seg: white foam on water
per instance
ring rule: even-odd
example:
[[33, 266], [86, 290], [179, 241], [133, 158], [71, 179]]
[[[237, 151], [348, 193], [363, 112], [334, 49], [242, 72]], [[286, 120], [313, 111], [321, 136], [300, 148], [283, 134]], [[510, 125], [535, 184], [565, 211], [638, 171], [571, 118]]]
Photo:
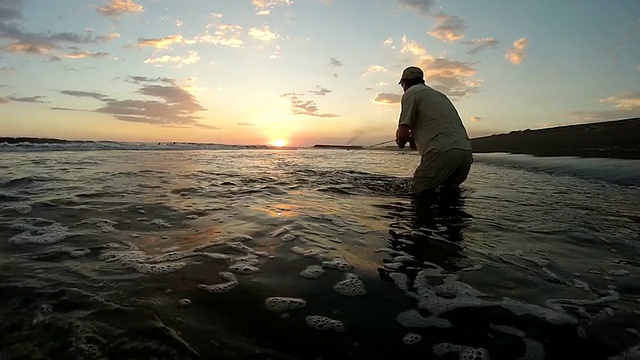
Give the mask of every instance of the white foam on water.
[[403, 342], [407, 345], [413, 345], [421, 342], [422, 340], [422, 336], [418, 334], [412, 333], [407, 333], [403, 338]]
[[476, 348], [448, 343], [441, 343], [433, 345], [432, 349], [435, 354], [440, 357], [446, 354], [453, 352], [459, 354], [459, 359], [464, 360], [490, 360], [489, 353], [483, 348]]
[[342, 332], [346, 330], [344, 323], [338, 320], [336, 320], [323, 316], [317, 315], [305, 316], [305, 321], [307, 325], [317, 330], [325, 331], [328, 330], [333, 330], [337, 332]]
[[517, 360], [544, 360], [546, 352], [545, 352], [544, 347], [540, 342], [533, 340], [529, 338], [524, 338], [523, 340], [526, 346], [526, 351], [524, 355]]
[[296, 238], [296, 236], [292, 234], [286, 234], [281, 237], [281, 241], [286, 242], [294, 241]]
[[362, 281], [357, 275], [351, 273], [347, 273], [345, 280], [341, 281], [334, 285], [334, 290], [343, 295], [352, 297], [357, 296], [361, 296], [366, 294], [366, 290]]
[[204, 256], [215, 260], [224, 261], [225, 261], [233, 259], [232, 256], [225, 254], [217, 253], [213, 253], [203, 252], [199, 254], [202, 256]]
[[350, 271], [353, 267], [353, 265], [348, 262], [344, 259], [339, 257], [337, 257], [330, 261], [322, 261], [322, 266], [326, 268], [330, 268], [340, 270], [338, 271], [346, 272]]
[[284, 297], [270, 297], [265, 300], [265, 306], [267, 310], [274, 312], [280, 313], [296, 309], [302, 308], [306, 306], [306, 301], [300, 298]]
[[119, 224], [115, 221], [104, 219], [93, 218], [89, 219], [86, 219], [79, 222], [74, 225], [88, 224], [95, 225], [99, 228], [100, 228], [101, 232], [107, 233], [111, 232], [115, 230], [114, 225], [115, 225]]
[[389, 276], [394, 282], [398, 288], [404, 291], [408, 291], [409, 281], [409, 279], [407, 275], [403, 273], [395, 272], [393, 272], [389, 274]]
[[68, 228], [56, 223], [51, 224], [51, 225], [43, 227], [36, 227], [29, 224], [19, 224], [15, 227], [20, 227], [23, 225], [26, 227], [26, 231], [13, 236], [7, 241], [11, 244], [21, 245], [22, 244], [27, 244], [44, 245], [58, 243], [72, 235], [72, 234], [68, 232]]
[[124, 224], [131, 224], [131, 220], [127, 219], [125, 219], [120, 221]]
[[133, 233], [129, 234], [129, 237], [133, 238], [137, 238], [141, 237], [141, 235], [137, 233]]
[[144, 222], [148, 221], [148, 218], [146, 217], [140, 217], [136, 219], [136, 220], [140, 222]]
[[310, 279], [318, 279], [323, 275], [325, 274], [325, 271], [321, 266], [317, 265], [310, 265], [302, 271], [300, 273], [301, 276]]
[[309, 246], [313, 246], [326, 250], [333, 250], [337, 249], [335, 247], [331, 245], [323, 244], [313, 241], [300, 237], [299, 240], [304, 244]]
[[82, 249], [78, 249], [69, 251], [69, 255], [74, 258], [81, 257], [86, 255], [90, 253], [92, 251], [89, 249], [86, 248]]
[[607, 270], [608, 274], [615, 276], [625, 276], [629, 274], [629, 271], [624, 269], [614, 269], [610, 270]]
[[395, 319], [404, 327], [411, 328], [423, 328], [428, 327], [445, 328], [449, 328], [453, 326], [448, 320], [440, 318], [433, 316], [427, 317], [423, 317], [418, 311], [414, 309], [400, 313]]
[[140, 210], [139, 208], [138, 213], [143, 214], [147, 213], [144, 211], [146, 210], [141, 209]]
[[572, 279], [573, 283], [574, 283], [574, 287], [576, 287], [587, 291], [591, 291], [591, 289], [588, 283], [579, 279]]
[[609, 357], [608, 360], [635, 360], [640, 359], [640, 345], [636, 345], [624, 351], [617, 355]]
[[183, 268], [187, 263], [173, 263], [151, 264], [139, 263], [135, 263], [128, 266], [140, 273], [146, 274], [161, 275], [176, 272]]
[[160, 227], [164, 227], [169, 228], [173, 226], [164, 220], [160, 219], [155, 219], [150, 221], [150, 224], [155, 225]]
[[183, 298], [178, 301], [178, 304], [183, 307], [185, 307], [191, 305], [191, 300], [187, 299], [188, 298]]
[[237, 241], [235, 242], [231, 242], [227, 244], [228, 247], [236, 251], [241, 252], [247, 254], [252, 254], [256, 251], [254, 249], [242, 243], [242, 242]]
[[463, 269], [461, 270], [464, 271], [475, 271], [479, 270], [483, 268], [483, 265], [481, 264], [477, 264], [470, 266]]
[[168, 261], [176, 261], [181, 259], [200, 255], [201, 254], [197, 252], [185, 251], [174, 251], [166, 253], [160, 255], [152, 256], [148, 257], [144, 262], [151, 263], [160, 263]]
[[490, 328], [499, 332], [501, 332], [507, 334], [516, 336], [522, 338], [524, 338], [526, 334], [522, 331], [516, 328], [510, 326], [504, 325], [499, 325], [489, 324]]
[[0, 210], [4, 212], [5, 211], [10, 212], [14, 212], [21, 215], [25, 215], [29, 214], [32, 210], [32, 206], [31, 206], [27, 204], [18, 204], [20, 205], [4, 206], [0, 206]]
[[321, 252], [319, 250], [313, 249], [306, 249], [298, 246], [294, 246], [289, 250], [295, 254], [300, 256], [312, 258], [317, 260], [321, 260], [325, 259], [325, 255]]
[[286, 233], [290, 231], [290, 227], [289, 226], [285, 226], [275, 230], [269, 234], [272, 237], [277, 237]]
[[252, 264], [245, 262], [237, 262], [235, 263], [229, 267], [229, 271], [230, 270], [236, 273], [243, 274], [250, 274], [255, 273], [260, 271], [258, 267], [252, 265]]
[[230, 272], [220, 272], [219, 275], [222, 279], [226, 280], [226, 282], [218, 284], [210, 285], [201, 284], [197, 287], [208, 292], [218, 294], [225, 293], [237, 287], [239, 283], [236, 278], [234, 274]]

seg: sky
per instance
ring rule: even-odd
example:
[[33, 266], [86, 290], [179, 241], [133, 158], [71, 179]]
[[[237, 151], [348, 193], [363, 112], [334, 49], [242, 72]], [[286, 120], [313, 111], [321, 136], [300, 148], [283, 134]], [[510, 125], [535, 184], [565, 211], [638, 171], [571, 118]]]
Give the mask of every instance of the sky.
[[0, 0], [0, 136], [29, 136], [84, 140], [103, 140], [149, 142], [184, 142], [308, 146], [319, 143], [366, 145], [395, 138], [402, 90], [398, 83], [402, 69], [413, 64], [424, 69], [426, 84], [448, 95], [456, 107], [471, 138], [510, 131], [628, 118], [640, 116], [640, 0], [495, 1], [451, 0]]

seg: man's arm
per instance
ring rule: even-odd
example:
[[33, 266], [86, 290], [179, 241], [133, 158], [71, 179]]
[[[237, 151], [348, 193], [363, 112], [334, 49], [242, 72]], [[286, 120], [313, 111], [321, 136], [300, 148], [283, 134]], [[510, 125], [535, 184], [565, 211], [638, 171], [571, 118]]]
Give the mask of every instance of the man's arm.
[[416, 111], [417, 106], [416, 101], [416, 97], [406, 93], [404, 93], [402, 97], [401, 104], [401, 111], [398, 128], [396, 132], [396, 142], [401, 149], [403, 149], [406, 143], [410, 141], [410, 132], [413, 121]]

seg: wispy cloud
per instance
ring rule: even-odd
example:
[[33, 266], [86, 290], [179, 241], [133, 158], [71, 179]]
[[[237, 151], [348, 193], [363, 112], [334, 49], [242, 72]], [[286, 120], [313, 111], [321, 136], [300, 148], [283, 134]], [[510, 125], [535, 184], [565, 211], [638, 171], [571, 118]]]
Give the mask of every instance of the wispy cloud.
[[481, 119], [482, 118], [477, 116], [474, 116], [470, 117], [470, 120], [473, 122], [479, 122]]
[[241, 39], [241, 34], [242, 26], [229, 24], [211, 24], [207, 27], [211, 27], [215, 28], [213, 34], [209, 33], [196, 37], [196, 41], [205, 43], [228, 46], [231, 47], [240, 47], [245, 43]]
[[372, 101], [376, 103], [385, 104], [385, 105], [396, 104], [400, 103], [402, 97], [403, 96], [399, 94], [387, 93], [380, 93], [376, 94]]
[[270, 26], [263, 26], [262, 28], [258, 28], [254, 27], [249, 30], [249, 35], [253, 38], [261, 41], [268, 42], [278, 39], [279, 36], [271, 31], [269, 27]]
[[252, 0], [253, 4], [254, 5], [255, 5], [258, 10], [262, 11], [273, 8], [277, 6], [291, 5], [293, 1], [289, 0]]
[[339, 116], [336, 114], [324, 113], [320, 113], [315, 102], [311, 100], [303, 100], [299, 98], [300, 94], [293, 92], [281, 95], [281, 97], [288, 99], [291, 103], [291, 107], [293, 115], [306, 115], [315, 117], [326, 118], [334, 118]]
[[474, 46], [466, 53], [469, 54], [475, 54], [484, 49], [489, 48], [495, 48], [499, 43], [499, 41], [493, 38], [489, 37], [484, 38], [468, 40], [463, 43], [465, 44]]
[[246, 122], [238, 122], [237, 125], [244, 126], [254, 126], [254, 124]]
[[167, 63], [172, 63], [177, 64], [177, 67], [181, 67], [183, 65], [190, 65], [196, 63], [200, 60], [199, 54], [195, 51], [189, 51], [189, 54], [185, 56], [176, 55], [172, 56], [166, 55], [159, 57], [150, 58], [145, 60], [144, 63], [149, 64], [154, 64], [157, 66], [161, 66]]
[[323, 96], [327, 94], [332, 92], [332, 90], [322, 87], [320, 85], [316, 85], [316, 90], [312, 90], [308, 92], [316, 95]]
[[403, 6], [411, 9], [417, 12], [422, 15], [426, 16], [430, 14], [431, 9], [434, 5], [435, 1], [433, 0], [397, 0]]
[[361, 77], [364, 77], [372, 73], [375, 73], [388, 72], [388, 70], [382, 66], [376, 65], [371, 65], [373, 66], [369, 66], [364, 72]]
[[43, 101], [43, 99], [46, 99], [46, 96], [36, 95], [38, 96], [23, 97], [9, 96], [8, 99], [16, 102], [29, 103], [48, 103], [48, 101]]
[[411, 53], [414, 57], [412, 62], [422, 68], [428, 85], [450, 96], [461, 97], [477, 91], [480, 85], [481, 81], [475, 78], [476, 71], [473, 64], [468, 62], [464, 62], [442, 57], [435, 57], [428, 54], [423, 46], [415, 41], [403, 36], [402, 39], [403, 46], [400, 53]]
[[107, 5], [97, 8], [98, 13], [110, 17], [118, 17], [124, 14], [129, 13], [137, 13], [143, 11], [143, 7], [131, 0], [111, 0]]
[[335, 67], [343, 66], [343, 63], [337, 59], [333, 57], [331, 57], [328, 65]]
[[614, 109], [598, 111], [576, 111], [568, 114], [569, 118], [573, 121], [588, 122], [595, 121], [614, 120], [628, 118], [640, 117], [640, 90], [635, 90], [621, 93], [616, 95], [605, 98], [599, 100], [600, 103], [615, 104]]
[[410, 53], [416, 56], [422, 56], [426, 54], [426, 49], [421, 45], [414, 40], [412, 40], [408, 39], [405, 34], [402, 38], [402, 43], [403, 45], [401, 50], [399, 51], [402, 53]]
[[[71, 90], [61, 90], [62, 94], [78, 97], [89, 97], [103, 102], [103, 106], [93, 111], [99, 113], [108, 114], [119, 120], [133, 122], [167, 126], [216, 128], [201, 123], [198, 113], [205, 110], [187, 88], [180, 86], [173, 79], [159, 78], [155, 84], [154, 79], [145, 77], [128, 77], [142, 84], [136, 93], [144, 96], [144, 98], [118, 100], [102, 93]], [[72, 110], [71, 108], [52, 108], [59, 110]]]
[[22, 5], [22, 0], [2, 0], [0, 3], [0, 21], [5, 21], [20, 18], [21, 14], [20, 10]]
[[627, 110], [634, 110], [639, 111], [640, 116], [640, 90], [635, 91], [625, 92], [617, 95], [602, 99], [600, 99], [600, 103], [608, 103], [615, 104], [616, 109]]
[[523, 37], [514, 42], [513, 46], [509, 49], [505, 55], [505, 59], [512, 63], [516, 65], [522, 62], [526, 56], [526, 52], [525, 51], [528, 45], [528, 40]]
[[[174, 44], [183, 44], [189, 41], [180, 35], [172, 35], [161, 38], [138, 38], [138, 46], [145, 47], [153, 47], [159, 49], [165, 49], [169, 48]], [[191, 42], [195, 44], [195, 41]]]
[[103, 58], [108, 57], [111, 55], [109, 53], [103, 52], [93, 52], [84, 51], [80, 52], [75, 52], [69, 53], [64, 57], [77, 59], [86, 58]]
[[421, 60], [420, 65], [424, 72], [427, 82], [436, 89], [450, 96], [465, 96], [477, 91], [480, 85], [481, 81], [474, 78], [476, 71], [471, 63], [458, 61], [446, 58], [427, 57]]
[[35, 33], [22, 29], [20, 26], [11, 20], [21, 19], [21, 8], [22, 2], [18, 0], [3, 0], [0, 4], [0, 39], [5, 39], [12, 42], [0, 49], [2, 50], [17, 53], [36, 55], [54, 56], [53, 52], [62, 48], [62, 44], [96, 44], [111, 41], [120, 35], [116, 33], [98, 36], [94, 35], [93, 30], [88, 30], [84, 33], [68, 32], [57, 32]]
[[464, 36], [463, 31], [467, 28], [464, 24], [463, 20], [456, 16], [451, 16], [443, 13], [436, 16], [436, 25], [427, 33], [436, 38], [446, 42], [453, 42], [462, 39]]

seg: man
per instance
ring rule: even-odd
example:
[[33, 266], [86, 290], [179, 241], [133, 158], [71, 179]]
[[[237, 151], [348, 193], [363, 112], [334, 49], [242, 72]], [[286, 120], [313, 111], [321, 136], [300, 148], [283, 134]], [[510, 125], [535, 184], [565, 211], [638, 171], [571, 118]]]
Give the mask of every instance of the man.
[[404, 69], [399, 83], [404, 91], [401, 102], [401, 112], [396, 133], [396, 142], [402, 150], [408, 142], [414, 141], [421, 156], [421, 161], [414, 173], [411, 185], [411, 192], [416, 195], [438, 189], [448, 191], [456, 190], [466, 179], [473, 161], [471, 144], [465, 128], [459, 115], [453, 104], [444, 94], [425, 85], [423, 72], [419, 67], [411, 66]]

